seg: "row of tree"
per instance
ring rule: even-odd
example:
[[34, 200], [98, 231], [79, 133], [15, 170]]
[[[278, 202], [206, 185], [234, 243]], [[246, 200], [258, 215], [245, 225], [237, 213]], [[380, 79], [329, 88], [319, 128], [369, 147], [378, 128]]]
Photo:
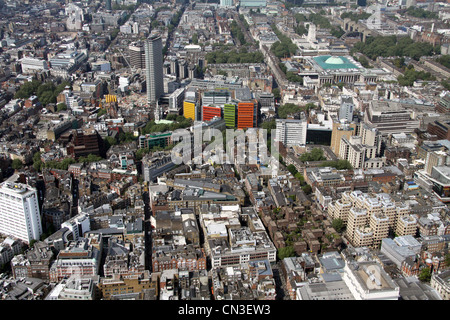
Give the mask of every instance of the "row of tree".
[[165, 120], [170, 120], [175, 122], [169, 124], [163, 123], [161, 123], [157, 124], [154, 120], [150, 120], [142, 130], [141, 134], [146, 134], [160, 132], [172, 131], [183, 128], [186, 128], [192, 125], [192, 120], [181, 115], [168, 115]]
[[304, 153], [300, 156], [300, 160], [303, 162], [312, 161], [316, 161], [327, 160], [323, 153], [323, 150], [320, 148], [313, 148], [310, 152]]
[[436, 80], [436, 78], [428, 72], [422, 71], [416, 71], [412, 65], [409, 65], [403, 75], [399, 75], [397, 78], [398, 82], [399, 85], [404, 86], [411, 86], [413, 85], [415, 81], [420, 80], [428, 81], [432, 81]]
[[147, 154], [151, 152], [163, 151], [167, 151], [172, 149], [175, 146], [173, 145], [169, 145], [165, 147], [155, 146], [150, 149], [151, 148], [141, 148], [136, 151], [136, 160], [139, 161]]
[[36, 152], [33, 156], [33, 166], [36, 171], [41, 172], [45, 168], [51, 169], [68, 170], [69, 165], [76, 163], [86, 163], [97, 162], [103, 160], [103, 158], [94, 154], [90, 154], [84, 157], [79, 157], [77, 161], [74, 158], [68, 157], [60, 161], [53, 160], [42, 162], [41, 157], [41, 152]]
[[279, 63], [279, 65], [280, 69], [284, 72], [288, 81], [298, 83], [303, 84], [303, 77], [300, 76], [294, 72], [290, 71], [287, 71], [287, 67], [282, 63]]
[[390, 36], [384, 36], [370, 37], [364, 42], [357, 42], [352, 49], [352, 52], [358, 52], [362, 53], [374, 61], [378, 57], [396, 57], [400, 56], [413, 58], [413, 59], [418, 61], [423, 56], [431, 56], [440, 52], [439, 46], [434, 46], [428, 43], [414, 42], [410, 37], [397, 37], [394, 35]]
[[234, 20], [233, 20], [230, 25], [230, 30], [233, 37], [233, 38], [238, 40], [241, 45], [245, 45], [246, 43], [245, 36], [241, 29], [241, 28], [238, 23]]
[[338, 170], [349, 170], [354, 169], [348, 160], [331, 160], [329, 161], [325, 161], [319, 166], [324, 167], [330, 167], [335, 168]]
[[410, 6], [406, 11], [406, 14], [413, 17], [425, 19], [436, 19], [438, 18], [438, 14], [437, 13], [426, 10], [425, 9], [414, 6]]
[[327, 29], [331, 29], [331, 25], [330, 21], [326, 16], [325, 18], [325, 13], [322, 9], [320, 12], [316, 13], [312, 13], [307, 16], [303, 14], [298, 13], [294, 15], [294, 16], [296, 20], [297, 24], [302, 24], [306, 22], [310, 22], [321, 28]]
[[231, 50], [227, 51], [225, 48], [220, 50], [207, 53], [205, 57], [209, 64], [220, 63], [264, 63], [264, 58], [263, 54], [259, 51], [248, 52], [246, 48], [242, 48], [239, 50]]
[[67, 82], [63, 82], [60, 84], [56, 85], [52, 82], [42, 82], [38, 80], [33, 80], [30, 82], [25, 82], [19, 89], [15, 94], [14, 99], [27, 99], [31, 96], [35, 95], [38, 99], [44, 106], [53, 103], [57, 103], [57, 97], [64, 89], [67, 85], [71, 85]]
[[289, 115], [293, 115], [297, 114], [301, 112], [305, 112], [307, 113], [312, 109], [316, 108], [316, 105], [313, 103], [309, 103], [303, 106], [300, 106], [292, 103], [288, 103], [281, 106], [277, 109], [278, 115], [278, 117], [282, 119], [286, 119]]
[[436, 59], [436, 63], [437, 62], [446, 67], [450, 69], [450, 55], [443, 55], [439, 57]]
[[345, 12], [341, 14], [340, 18], [343, 19], [349, 18], [353, 21], [356, 22], [360, 20], [364, 20], [368, 19], [371, 15], [370, 13], [365, 12], [359, 13], [349, 12]]
[[279, 41], [273, 43], [270, 49], [275, 56], [281, 59], [282, 58], [288, 58], [295, 54], [298, 48], [292, 41], [290, 38], [283, 34], [278, 30], [274, 24], [271, 27], [274, 32], [277, 36], [279, 40]]
[[289, 103], [288, 103], [281, 106], [277, 109], [278, 117], [282, 119], [286, 119], [288, 115], [291, 115], [296, 114], [302, 111], [302, 107], [295, 104]]

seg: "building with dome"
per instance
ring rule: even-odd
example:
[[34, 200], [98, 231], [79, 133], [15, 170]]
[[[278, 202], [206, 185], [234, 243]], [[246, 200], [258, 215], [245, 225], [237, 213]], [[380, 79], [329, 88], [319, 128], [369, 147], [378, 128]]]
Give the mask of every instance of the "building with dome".
[[299, 75], [306, 76], [318, 85], [321, 86], [326, 83], [344, 83], [367, 82], [375, 82], [377, 79], [377, 73], [374, 73], [364, 67], [350, 56], [342, 56], [320, 55], [321, 56], [310, 57], [306, 57], [306, 62], [311, 68], [304, 74]]
[[316, 63], [318, 63], [321, 68], [325, 70], [336, 69], [359, 69], [361, 66], [356, 65], [356, 63], [351, 61], [347, 58], [342, 56], [331, 56], [326, 55], [322, 56], [318, 56], [313, 58]]

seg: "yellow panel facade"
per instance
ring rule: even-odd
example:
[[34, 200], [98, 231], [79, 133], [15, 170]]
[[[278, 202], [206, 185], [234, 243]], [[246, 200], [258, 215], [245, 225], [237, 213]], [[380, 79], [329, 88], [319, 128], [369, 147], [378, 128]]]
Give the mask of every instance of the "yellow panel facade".
[[196, 110], [195, 103], [186, 101], [184, 101], [183, 104], [183, 114], [185, 118], [191, 118], [192, 120], [196, 120], [195, 113], [195, 108]]

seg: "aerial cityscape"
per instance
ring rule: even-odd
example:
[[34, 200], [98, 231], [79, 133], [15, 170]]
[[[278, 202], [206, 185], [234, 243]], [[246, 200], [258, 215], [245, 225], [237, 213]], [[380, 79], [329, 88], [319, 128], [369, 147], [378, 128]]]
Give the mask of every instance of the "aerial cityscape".
[[[450, 300], [450, 0], [0, 0], [0, 300], [152, 300], [183, 301], [177, 314], [213, 317], [219, 310], [188, 305], [192, 301], [363, 300]], [[240, 305], [221, 308], [221, 314], [271, 314], [270, 304]]]

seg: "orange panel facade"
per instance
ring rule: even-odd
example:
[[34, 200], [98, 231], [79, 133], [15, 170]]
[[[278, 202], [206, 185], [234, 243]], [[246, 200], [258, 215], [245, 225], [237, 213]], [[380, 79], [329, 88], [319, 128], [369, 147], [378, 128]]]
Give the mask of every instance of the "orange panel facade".
[[209, 121], [215, 117], [217, 117], [221, 118], [221, 109], [220, 107], [204, 106], [203, 105], [202, 120], [205, 121]]
[[250, 128], [254, 127], [255, 107], [254, 103], [252, 102], [239, 102], [238, 105], [237, 127], [239, 129], [243, 129]]

